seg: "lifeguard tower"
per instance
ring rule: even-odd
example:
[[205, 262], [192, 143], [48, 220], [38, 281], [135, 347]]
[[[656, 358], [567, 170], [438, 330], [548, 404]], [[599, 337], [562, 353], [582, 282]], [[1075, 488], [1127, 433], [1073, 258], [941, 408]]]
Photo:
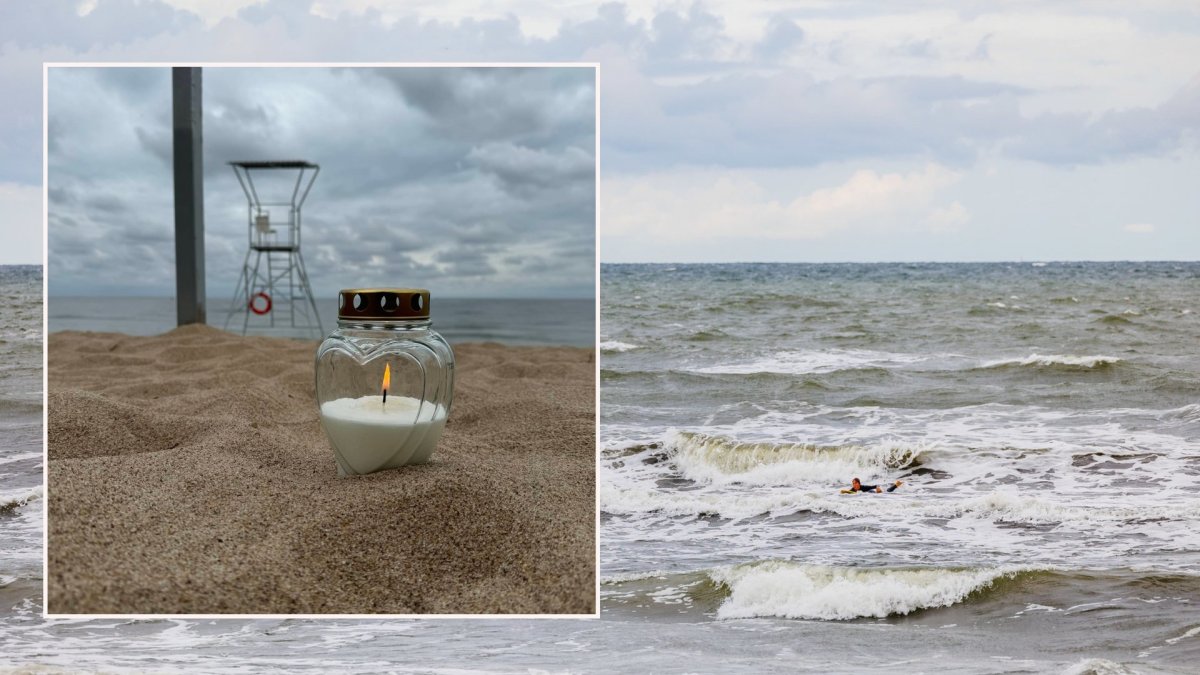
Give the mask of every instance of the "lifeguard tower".
[[289, 329], [289, 333], [303, 333], [319, 339], [323, 333], [301, 252], [301, 209], [320, 170], [319, 165], [301, 160], [276, 161], [236, 161], [230, 163], [248, 200], [248, 249], [225, 327], [239, 314], [243, 320], [242, 333], [246, 335], [248, 329]]

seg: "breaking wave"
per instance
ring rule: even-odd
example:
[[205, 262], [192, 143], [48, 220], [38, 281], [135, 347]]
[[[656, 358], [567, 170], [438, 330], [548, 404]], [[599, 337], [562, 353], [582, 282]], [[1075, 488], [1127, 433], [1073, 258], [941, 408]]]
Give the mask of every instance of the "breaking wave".
[[695, 372], [713, 374], [735, 374], [776, 373], [798, 375], [863, 369], [894, 368], [924, 361], [931, 357], [922, 355], [893, 353], [855, 349], [833, 349], [806, 351], [783, 351], [746, 363], [717, 365], [696, 369]]
[[639, 345], [613, 340], [608, 340], [600, 343], [599, 346], [601, 352], [613, 353], [620, 353], [640, 348]]
[[36, 500], [41, 499], [43, 495], [42, 488], [39, 486], [32, 489], [29, 493], [19, 497], [15, 497], [4, 501], [0, 501], [0, 516], [11, 516], [16, 514], [18, 510], [25, 506], [30, 502]]
[[709, 572], [714, 581], [729, 588], [729, 598], [718, 608], [717, 617], [723, 619], [770, 617], [818, 620], [845, 620], [906, 615], [917, 611], [955, 605], [990, 587], [998, 580], [1031, 571], [1027, 568], [940, 569], [908, 569], [854, 568], [807, 565], [783, 561], [767, 561], [747, 564]]
[[690, 432], [673, 432], [666, 443], [670, 458], [684, 477], [701, 482], [715, 484], [791, 485], [800, 482], [847, 482], [852, 475], [881, 476], [891, 471], [909, 468], [920, 464], [923, 456], [931, 450], [930, 446], [896, 443], [887, 443], [868, 446], [854, 445], [819, 445], [799, 443], [741, 442], [721, 436]]
[[1006, 359], [993, 361], [985, 363], [980, 367], [986, 369], [1020, 367], [1032, 367], [1062, 370], [1093, 370], [1107, 368], [1122, 362], [1121, 358], [1112, 356], [1094, 355], [1079, 356], [1071, 355], [1047, 355], [1033, 354], [1022, 359]]

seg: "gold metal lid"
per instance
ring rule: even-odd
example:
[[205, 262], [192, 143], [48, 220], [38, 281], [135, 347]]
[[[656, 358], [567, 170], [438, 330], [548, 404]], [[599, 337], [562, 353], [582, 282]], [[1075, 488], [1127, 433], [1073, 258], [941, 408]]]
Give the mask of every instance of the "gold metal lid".
[[388, 288], [390, 289], [344, 289], [339, 292], [338, 307], [338, 316], [340, 320], [384, 320], [421, 319], [429, 317], [430, 291], [423, 289]]

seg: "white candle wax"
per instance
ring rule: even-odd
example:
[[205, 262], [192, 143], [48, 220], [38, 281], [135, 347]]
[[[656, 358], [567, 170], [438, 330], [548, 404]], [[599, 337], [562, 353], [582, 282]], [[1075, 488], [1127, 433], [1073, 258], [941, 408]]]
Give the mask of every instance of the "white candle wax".
[[442, 406], [405, 396], [390, 396], [385, 405], [381, 395], [356, 398], [342, 398], [325, 402], [320, 405], [321, 422], [333, 446], [340, 475], [372, 473], [379, 470], [427, 462], [444, 430], [446, 411]]

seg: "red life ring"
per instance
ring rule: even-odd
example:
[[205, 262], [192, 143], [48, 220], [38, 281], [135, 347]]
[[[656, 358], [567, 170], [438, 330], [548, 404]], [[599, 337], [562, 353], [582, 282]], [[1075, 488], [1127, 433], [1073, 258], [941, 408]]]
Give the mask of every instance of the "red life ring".
[[[269, 295], [264, 292], [260, 292], [251, 297], [249, 304], [249, 309], [257, 315], [264, 315], [270, 312], [272, 308], [272, 301]], [[266, 301], [266, 307], [260, 310], [256, 305], [256, 301], [260, 297]]]

